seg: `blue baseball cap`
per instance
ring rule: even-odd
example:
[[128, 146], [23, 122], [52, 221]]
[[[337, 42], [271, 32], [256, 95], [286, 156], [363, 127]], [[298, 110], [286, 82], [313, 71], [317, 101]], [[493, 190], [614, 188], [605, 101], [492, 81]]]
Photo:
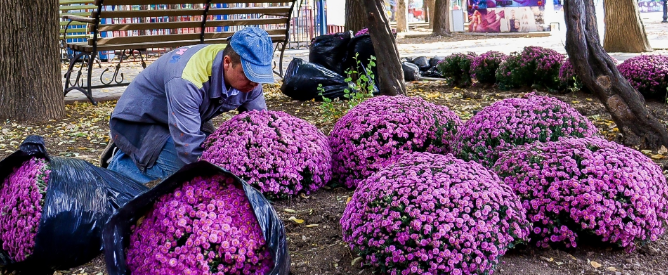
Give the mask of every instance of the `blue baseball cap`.
[[273, 46], [270, 38], [265, 30], [255, 27], [246, 27], [232, 35], [228, 41], [234, 51], [241, 57], [241, 63], [246, 77], [251, 81], [257, 83], [275, 83], [272, 70], [273, 52]]

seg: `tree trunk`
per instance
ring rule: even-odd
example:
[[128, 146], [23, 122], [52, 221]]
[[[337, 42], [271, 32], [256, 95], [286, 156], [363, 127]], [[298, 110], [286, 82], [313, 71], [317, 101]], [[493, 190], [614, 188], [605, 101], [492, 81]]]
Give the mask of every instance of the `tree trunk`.
[[604, 19], [605, 24], [604, 49], [608, 52], [617, 52], [636, 53], [653, 51], [649, 43], [643, 23], [640, 17], [637, 0], [605, 0], [604, 5], [605, 14]]
[[58, 0], [1, 0], [0, 5], [0, 50], [0, 119], [15, 119], [21, 121], [42, 122], [63, 117], [65, 109], [59, 56], [59, 5]]
[[365, 8], [363, 4], [362, 0], [345, 0], [345, 30], [352, 30], [354, 33], [365, 27], [367, 23], [366, 18]]
[[399, 32], [404, 32], [408, 31], [407, 19], [408, 11], [407, 3], [405, 3], [409, 0], [397, 0], [397, 4], [395, 14], [396, 21], [397, 23], [397, 27], [396, 31]]
[[598, 33], [593, 0], [569, 0], [564, 3], [565, 19], [567, 30], [566, 49], [575, 70], [585, 86], [597, 96], [606, 107], [623, 135], [623, 144], [645, 148], [656, 149], [663, 145], [668, 146], [668, 131], [646, 108], [644, 99], [619, 72], [610, 57], [600, 45], [600, 41]]
[[423, 9], [425, 16], [425, 21], [430, 23], [429, 24], [429, 28], [433, 28], [433, 24], [435, 15], [435, 0], [423, 0]]
[[383, 7], [383, 0], [364, 0], [366, 9], [369, 31], [374, 48], [377, 60], [377, 67], [380, 89], [381, 94], [386, 95], [391, 95], [406, 94], [406, 88], [404, 82], [404, 76], [400, 60], [395, 38], [391, 33], [389, 22], [385, 14]]
[[433, 23], [433, 31], [435, 35], [451, 36], [450, 25], [450, 13], [449, 9], [450, 5], [450, 0], [435, 0], [435, 11]]

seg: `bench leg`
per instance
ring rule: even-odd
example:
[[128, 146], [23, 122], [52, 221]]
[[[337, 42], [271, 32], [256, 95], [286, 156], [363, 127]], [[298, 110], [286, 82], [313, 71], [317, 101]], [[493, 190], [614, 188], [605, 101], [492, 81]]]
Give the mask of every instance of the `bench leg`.
[[85, 53], [81, 52], [80, 53], [74, 54], [69, 63], [67, 72], [65, 74], [65, 80], [64, 95], [65, 97], [70, 90], [70, 86], [78, 86], [78, 81], [80, 74], [80, 70], [78, 76], [74, 83], [71, 82], [71, 78], [74, 67], [76, 63], [80, 59], [82, 59], [85, 54]]
[[[84, 52], [80, 52], [72, 58], [68, 67], [68, 70], [65, 75], [65, 87], [63, 93], [65, 97], [70, 91], [75, 90], [82, 92], [89, 99], [93, 105], [97, 105], [97, 103], [92, 96], [92, 73], [93, 67], [95, 63], [95, 53], [88, 54]], [[78, 70], [76, 78], [74, 82], [71, 82], [72, 72], [76, 63], [80, 58], [82, 63], [81, 68]], [[84, 66], [87, 66], [88, 71], [87, 74], [87, 85], [84, 88], [83, 81], [80, 82], [82, 71]], [[86, 63], [85, 57], [88, 56], [88, 59]]]
[[279, 66], [280, 76], [282, 77], [284, 76], [283, 67], [284, 52], [286, 48], [287, 42], [283, 42], [282, 45], [281, 54], [280, 52]]
[[88, 71], [87, 86], [84, 91], [82, 91], [93, 105], [97, 105], [97, 103], [93, 97], [92, 94], [92, 72], [94, 67], [96, 55], [96, 52], [92, 52], [89, 58], [88, 63]]

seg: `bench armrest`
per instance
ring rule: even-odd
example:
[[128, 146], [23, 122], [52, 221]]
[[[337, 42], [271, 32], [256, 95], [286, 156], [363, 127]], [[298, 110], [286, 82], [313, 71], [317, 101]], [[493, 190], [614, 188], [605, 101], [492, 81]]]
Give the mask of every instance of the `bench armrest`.
[[71, 15], [64, 15], [62, 18], [67, 20], [74, 21], [90, 23], [94, 23], [96, 19], [92, 18], [79, 16]]

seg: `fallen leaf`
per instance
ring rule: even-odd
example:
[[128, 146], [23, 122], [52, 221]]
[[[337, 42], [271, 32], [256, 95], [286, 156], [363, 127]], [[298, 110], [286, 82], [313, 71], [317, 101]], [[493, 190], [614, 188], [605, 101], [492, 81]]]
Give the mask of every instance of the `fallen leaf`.
[[616, 270], [616, 268], [614, 267], [608, 267], [607, 270], [610, 271], [615, 272]]
[[553, 262], [554, 260], [553, 258], [549, 258], [541, 256], [539, 257], [544, 260], [549, 262]]
[[351, 201], [352, 197], [348, 197], [346, 201], [346, 205], [347, 204]]
[[660, 149], [659, 148], [658, 153], [664, 155], [668, 153], [668, 148], [666, 148], [666, 147], [662, 145]]
[[650, 150], [642, 150], [640, 151], [644, 154], [650, 154], [653, 152]]
[[657, 154], [655, 155], [651, 155], [651, 158], [655, 160], [657, 160], [665, 158], [665, 156]]
[[296, 213], [296, 211], [292, 209], [286, 208], [285, 207], [284, 212], [291, 213]]
[[301, 224], [305, 221], [302, 219], [298, 219], [294, 216], [291, 216], [288, 220], [292, 221], [298, 224]]
[[319, 226], [319, 224], [310, 224], [305, 226], [308, 228], [315, 227], [317, 227]]
[[351, 262], [351, 266], [354, 266], [358, 264], [362, 259], [362, 257], [358, 257], [356, 258]]
[[600, 268], [602, 265], [595, 261], [591, 261], [590, 264], [592, 266], [595, 268]]

